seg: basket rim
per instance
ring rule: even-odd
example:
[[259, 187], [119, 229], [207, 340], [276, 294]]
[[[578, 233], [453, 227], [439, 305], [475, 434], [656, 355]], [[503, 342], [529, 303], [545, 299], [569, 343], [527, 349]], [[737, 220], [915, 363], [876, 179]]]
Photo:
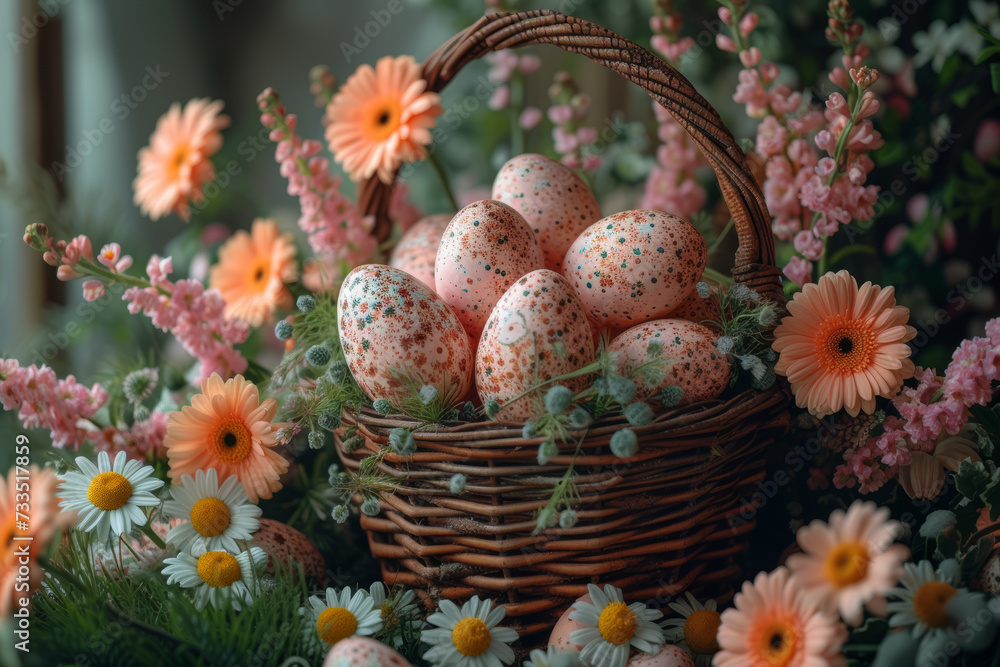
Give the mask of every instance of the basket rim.
[[[693, 139], [714, 170], [725, 201], [733, 218], [739, 242], [732, 273], [735, 280], [746, 284], [779, 305], [785, 303], [775, 252], [769, 213], [761, 190], [738, 143], [715, 109], [680, 72], [650, 51], [598, 24], [548, 9], [517, 12], [499, 12], [488, 14], [441, 45], [423, 62], [422, 73], [429, 91], [440, 92], [466, 64], [496, 50], [546, 44], [583, 55], [642, 87], [650, 97], [668, 111]], [[397, 169], [389, 183], [382, 182], [377, 174], [359, 184], [358, 202], [360, 211], [375, 218], [374, 234], [382, 240], [388, 237], [391, 227], [388, 215], [390, 196], [398, 174]]]

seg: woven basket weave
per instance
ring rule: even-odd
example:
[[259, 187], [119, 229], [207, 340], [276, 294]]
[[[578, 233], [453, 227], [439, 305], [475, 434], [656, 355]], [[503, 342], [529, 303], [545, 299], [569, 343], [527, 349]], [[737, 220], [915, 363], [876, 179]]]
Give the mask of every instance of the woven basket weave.
[[[414, 456], [385, 455], [380, 471], [400, 481], [394, 493], [382, 495], [380, 515], [360, 517], [386, 582], [422, 589], [434, 596], [461, 601], [473, 595], [491, 598], [507, 607], [508, 624], [520, 630], [524, 649], [542, 644], [556, 617], [592, 583], [612, 584], [625, 590], [627, 599], [652, 601], [659, 606], [681, 591], [726, 598], [741, 577], [740, 559], [753, 521], [731, 520], [754, 508], [745, 506], [764, 477], [763, 450], [788, 423], [787, 394], [778, 385], [765, 392], [747, 391], [733, 397], [665, 410], [652, 424], [635, 430], [641, 444], [636, 456], [624, 461], [609, 453], [609, 437], [625, 423], [620, 416], [593, 424], [577, 457], [578, 523], [571, 529], [552, 528], [532, 537], [534, 517], [571, 462], [575, 444], [562, 445], [560, 456], [539, 467], [536, 458], [539, 440], [523, 440], [521, 430], [485, 421], [450, 427], [424, 428], [414, 434], [419, 448]], [[585, 56], [636, 83], [668, 110], [694, 139], [714, 169], [740, 239], [732, 276], [778, 304], [784, 303], [764, 199], [742, 151], [713, 108], [682, 75], [648, 51], [598, 25], [547, 10], [486, 16], [439, 48], [422, 66], [430, 90], [439, 91], [469, 62], [497, 50], [547, 43]], [[345, 466], [356, 471], [361, 460], [387, 446], [389, 428], [417, 426], [403, 417], [364, 412], [345, 415], [345, 425], [356, 425], [366, 444], [349, 454], [338, 439], [338, 451]], [[360, 206], [387, 233], [390, 187], [374, 178], [361, 185]], [[449, 479], [457, 472], [468, 477], [464, 492], [456, 496], [449, 491]]]

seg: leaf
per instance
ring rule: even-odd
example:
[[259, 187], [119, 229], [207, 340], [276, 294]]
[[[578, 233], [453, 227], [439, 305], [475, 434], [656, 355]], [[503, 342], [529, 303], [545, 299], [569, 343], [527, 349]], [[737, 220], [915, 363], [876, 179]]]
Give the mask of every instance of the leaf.
[[1000, 94], [1000, 63], [992, 63], [990, 66], [991, 81], [994, 92]]
[[994, 45], [995, 46], [986, 47], [981, 51], [976, 59], [974, 64], [978, 65], [984, 62], [1000, 52], [1000, 46]]
[[986, 486], [990, 483], [990, 475], [986, 472], [985, 465], [982, 461], [973, 462], [971, 459], [965, 459], [960, 464], [959, 472], [955, 476], [956, 489], [967, 498], [971, 499], [975, 499], [984, 491]]
[[976, 176], [983, 178], [988, 178], [988, 173], [971, 152], [966, 151], [962, 153], [961, 157], [964, 169], [969, 175]]
[[977, 423], [983, 427], [993, 440], [1000, 440], [1000, 415], [998, 415], [992, 410], [983, 406], [977, 405], [972, 405], [969, 409]]
[[841, 261], [845, 258], [851, 255], [861, 253], [875, 255], [877, 254], [876, 250], [870, 245], [866, 244], [854, 244], [842, 248], [833, 254], [828, 263], [833, 266], [839, 266]]
[[979, 497], [985, 504], [989, 508], [990, 520], [996, 522], [1000, 516], [1000, 468], [993, 472], [991, 480]]
[[[953, 92], [951, 96], [952, 101], [960, 108], [965, 109], [972, 98], [978, 91], [978, 88], [974, 85], [970, 85]], [[997, 81], [994, 78], [994, 91], [997, 90], [996, 85]], [[994, 66], [991, 64], [991, 73]]]
[[965, 555], [961, 558], [961, 568], [963, 581], [968, 581], [977, 574], [991, 554], [995, 541], [992, 535], [988, 535], [980, 540], [966, 551]]
[[941, 533], [936, 540], [936, 549], [934, 555], [934, 559], [940, 561], [957, 556], [959, 546], [958, 543], [949, 538], [946, 533]]

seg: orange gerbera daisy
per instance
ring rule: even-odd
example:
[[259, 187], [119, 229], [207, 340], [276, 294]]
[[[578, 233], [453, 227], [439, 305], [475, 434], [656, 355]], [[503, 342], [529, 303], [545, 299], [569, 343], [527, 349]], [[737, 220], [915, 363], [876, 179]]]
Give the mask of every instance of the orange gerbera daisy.
[[721, 650], [714, 656], [715, 667], [839, 667], [847, 665], [846, 657], [840, 651], [848, 636], [846, 628], [829, 609], [821, 607], [818, 598], [809, 596], [799, 582], [782, 566], [770, 574], [760, 572], [752, 582], [744, 582], [741, 592], [734, 597], [735, 607], [722, 612], [717, 638]]
[[[21, 598], [28, 598], [41, 584], [42, 572], [38, 563], [39, 557], [46, 553], [52, 540], [76, 522], [76, 512], [64, 512], [60, 510], [56, 492], [59, 482], [55, 471], [32, 465], [25, 471], [24, 467], [12, 469], [6, 479], [0, 476], [0, 619], [10, 617], [11, 613], [22, 607], [20, 603]], [[28, 564], [27, 590], [16, 590], [18, 572], [25, 548], [27, 550]], [[27, 531], [18, 526], [18, 521], [24, 521], [28, 527]], [[30, 502], [26, 501], [26, 489], [30, 489]], [[17, 539], [31, 535], [30, 541]], [[27, 516], [18, 516], [17, 512]]]
[[814, 415], [820, 417], [845, 409], [853, 417], [862, 410], [870, 415], [874, 410], [876, 396], [891, 398], [899, 392], [905, 379], [912, 377], [914, 368], [906, 342], [916, 335], [915, 329], [907, 325], [909, 310], [902, 306], [895, 306], [893, 287], [882, 288], [867, 282], [859, 288], [855, 279], [846, 271], [825, 274], [817, 284], [806, 284], [787, 306], [789, 313], [775, 330], [773, 348], [780, 355], [775, 367], [776, 373], [787, 376], [798, 407], [805, 407]]
[[186, 221], [190, 216], [189, 201], [204, 201], [203, 187], [215, 178], [215, 169], [209, 158], [219, 150], [223, 142], [220, 131], [229, 125], [229, 117], [219, 114], [224, 104], [220, 101], [211, 101], [207, 99], [191, 99], [182, 111], [178, 103], [172, 104], [168, 112], [159, 119], [149, 145], [139, 151], [138, 174], [133, 183], [134, 202], [144, 214], [155, 220], [173, 212]]
[[218, 289], [226, 303], [225, 313], [227, 317], [237, 317], [255, 327], [272, 320], [277, 307], [291, 308], [291, 294], [284, 284], [295, 280], [297, 276], [297, 267], [294, 260], [295, 252], [291, 234], [280, 234], [276, 221], [259, 219], [254, 221], [250, 234], [242, 230], [236, 232], [219, 250], [219, 262], [211, 269], [210, 286]]
[[363, 65], [347, 79], [328, 107], [329, 124], [325, 132], [331, 151], [353, 180], [368, 178], [377, 172], [382, 181], [388, 183], [401, 163], [426, 158], [425, 146], [432, 142], [431, 130], [436, 124], [435, 117], [442, 113], [439, 94], [426, 91], [426, 81], [422, 78], [420, 65], [410, 56], [380, 58], [375, 67]]
[[834, 510], [827, 523], [816, 520], [798, 530], [796, 538], [804, 553], [793, 554], [788, 559], [788, 568], [798, 576], [804, 588], [814, 592], [838, 611], [843, 619], [853, 626], [861, 625], [865, 605], [874, 610], [885, 609], [885, 597], [898, 583], [903, 573], [903, 563], [909, 559], [910, 548], [894, 542], [902, 533], [902, 525], [889, 519], [889, 509], [879, 509], [874, 503], [855, 501], [846, 511]]
[[288, 469], [288, 462], [272, 449], [277, 443], [276, 432], [283, 424], [271, 424], [277, 409], [277, 402], [272, 398], [260, 403], [257, 387], [239, 375], [224, 382], [218, 374], [214, 374], [201, 383], [202, 393], [192, 397], [191, 405], [169, 414], [164, 446], [167, 452], [170, 480], [177, 481], [185, 474], [194, 477], [198, 470], [215, 469], [220, 483], [234, 475], [240, 480], [249, 499], [256, 503], [261, 498], [269, 498], [282, 487], [278, 477]]

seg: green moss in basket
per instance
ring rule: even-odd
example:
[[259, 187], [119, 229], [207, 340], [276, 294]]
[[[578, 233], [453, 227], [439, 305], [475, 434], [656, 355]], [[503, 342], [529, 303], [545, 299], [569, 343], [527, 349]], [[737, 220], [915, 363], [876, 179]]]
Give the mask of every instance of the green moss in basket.
[[384, 493], [393, 493], [400, 482], [396, 478], [380, 473], [380, 464], [385, 455], [393, 450], [389, 447], [385, 447], [379, 452], [363, 459], [357, 471], [347, 470], [331, 470], [330, 483], [341, 504], [334, 508], [332, 516], [338, 523], [343, 523], [349, 517], [349, 501], [357, 495], [361, 496], [363, 510], [366, 504], [377, 513], [379, 497]]
[[777, 356], [763, 335], [777, 322], [778, 312], [775, 306], [761, 297], [757, 292], [742, 284], [733, 285], [727, 289], [710, 287], [707, 283], [698, 283], [696, 290], [699, 297], [717, 300], [721, 319], [708, 321], [723, 331], [716, 342], [720, 352], [727, 355], [733, 369], [730, 386], [747, 385], [758, 390], [768, 389], [774, 384], [776, 377], [774, 366]]
[[435, 385], [425, 383], [414, 377], [404, 369], [393, 368], [388, 371], [401, 385], [401, 389], [393, 400], [381, 397], [373, 402], [374, 409], [383, 414], [399, 413], [423, 424], [437, 423], [443, 421], [457, 421], [463, 409], [453, 407], [460, 396], [457, 395], [460, 388], [456, 386], [447, 386], [440, 388]]

